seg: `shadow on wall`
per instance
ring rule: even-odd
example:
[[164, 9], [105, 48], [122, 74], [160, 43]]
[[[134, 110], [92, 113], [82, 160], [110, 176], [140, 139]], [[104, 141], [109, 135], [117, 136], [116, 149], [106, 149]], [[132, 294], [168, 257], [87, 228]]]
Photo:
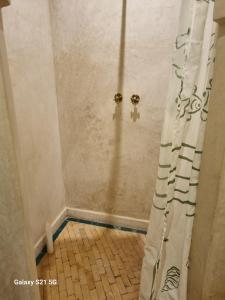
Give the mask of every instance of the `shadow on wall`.
[[[122, 134], [122, 128], [123, 106], [123, 102], [118, 103], [120, 104], [116, 104], [114, 116], [114, 145], [113, 156], [111, 161], [110, 170], [109, 182], [106, 197], [106, 205], [109, 213], [113, 213], [117, 199], [118, 190], [118, 186], [120, 178], [121, 162], [121, 156]], [[122, 5], [121, 30], [120, 41], [119, 54], [118, 75], [117, 92], [123, 94], [124, 78], [124, 71], [125, 51], [126, 29], [126, 20], [127, 0], [123, 0]], [[108, 222], [110, 223], [110, 219]]]

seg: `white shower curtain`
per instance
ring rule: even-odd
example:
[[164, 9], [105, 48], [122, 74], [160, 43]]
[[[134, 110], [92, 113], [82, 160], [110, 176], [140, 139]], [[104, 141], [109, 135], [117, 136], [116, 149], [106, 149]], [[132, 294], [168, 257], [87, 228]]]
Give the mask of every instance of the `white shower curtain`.
[[213, 19], [214, 0], [183, 0], [182, 5], [178, 32], [172, 67], [172, 74], [161, 144], [157, 183], [151, 214], [145, 249], [145, 256], [143, 262], [140, 295], [139, 300], [185, 300], [187, 296], [187, 278], [189, 263], [189, 254], [196, 201], [196, 191], [198, 184], [204, 132], [207, 118], [210, 93], [212, 86], [213, 67], [215, 59], [216, 26]]

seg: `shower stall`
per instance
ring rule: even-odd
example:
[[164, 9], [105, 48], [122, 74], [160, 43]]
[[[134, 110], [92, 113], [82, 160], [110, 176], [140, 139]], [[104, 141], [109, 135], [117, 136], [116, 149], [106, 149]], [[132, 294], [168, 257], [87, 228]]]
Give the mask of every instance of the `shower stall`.
[[[59, 294], [66, 299], [107, 299], [107, 288], [111, 299], [138, 299], [138, 292], [145, 239], [155, 188], [160, 148], [160, 142], [168, 91], [172, 61], [182, 0], [144, 0], [140, 3], [135, 0], [74, 0], [70, 1], [56, 0], [0, 0], [0, 63], [0, 135], [2, 139], [0, 149], [2, 182], [0, 183], [2, 212], [0, 233], [2, 238], [0, 276], [4, 288], [0, 290], [0, 299], [40, 300], [39, 287], [43, 299], [61, 299]], [[221, 23], [217, 49], [220, 63], [216, 64], [215, 87], [211, 102], [219, 104], [211, 107], [212, 114], [207, 130], [198, 197], [199, 205], [194, 226], [191, 254], [193, 265], [189, 270], [188, 289], [188, 300], [205, 300], [212, 291], [223, 296], [224, 291], [219, 279], [208, 286], [212, 279], [209, 275], [214, 264], [213, 257], [217, 250], [218, 238], [212, 239], [214, 232], [219, 225], [215, 223], [214, 212], [220, 213], [219, 204], [211, 201], [215, 194], [222, 204], [223, 181], [222, 164], [225, 147], [221, 138], [224, 122], [222, 89], [225, 79], [223, 59], [224, 43], [222, 5], [219, 0], [215, 19]], [[19, 286], [14, 283], [15, 279], [34, 280], [38, 279], [56, 279], [58, 283], [55, 287], [35, 285]], [[54, 254], [46, 254], [46, 223], [50, 224], [47, 231], [54, 238]], [[79, 248], [88, 251], [96, 248], [93, 252], [96, 262], [91, 264], [92, 256], [80, 257]], [[211, 155], [214, 144], [218, 158], [215, 163]], [[138, 255], [131, 255], [131, 260], [125, 246]], [[104, 256], [110, 261], [110, 271]], [[38, 264], [38, 273], [35, 266], [35, 257]], [[64, 284], [66, 292], [61, 288], [60, 282]], [[69, 263], [70, 270], [64, 278]], [[206, 266], [208, 256], [211, 263]], [[98, 259], [98, 252], [104, 255]], [[47, 272], [45, 266], [52, 266]], [[208, 165], [213, 171], [212, 175], [209, 171]]]

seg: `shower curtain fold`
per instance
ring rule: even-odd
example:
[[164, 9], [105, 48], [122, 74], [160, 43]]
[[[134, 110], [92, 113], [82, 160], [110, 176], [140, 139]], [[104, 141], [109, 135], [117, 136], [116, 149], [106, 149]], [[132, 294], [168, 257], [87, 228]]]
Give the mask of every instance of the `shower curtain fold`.
[[187, 278], [189, 263], [188, 259], [191, 241], [192, 230], [196, 204], [196, 193], [197, 189], [205, 127], [207, 119], [209, 99], [212, 86], [213, 69], [215, 58], [216, 25], [213, 21], [214, 0], [183, 0], [182, 5], [178, 33], [175, 44], [171, 78], [164, 124], [161, 140], [159, 164], [155, 195], [154, 196], [146, 242], [142, 271], [140, 294], [139, 300], [185, 300], [187, 296]]

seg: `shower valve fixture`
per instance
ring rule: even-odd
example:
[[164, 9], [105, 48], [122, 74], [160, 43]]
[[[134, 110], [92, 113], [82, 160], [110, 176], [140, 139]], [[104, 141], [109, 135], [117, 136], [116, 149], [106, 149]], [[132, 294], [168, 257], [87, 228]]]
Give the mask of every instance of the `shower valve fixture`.
[[131, 96], [131, 101], [133, 105], [137, 105], [138, 104], [140, 100], [140, 96], [139, 95], [135, 95], [135, 94]]
[[114, 95], [114, 100], [118, 105], [121, 101], [122, 103], [123, 96], [122, 98], [122, 94], [118, 93]]

